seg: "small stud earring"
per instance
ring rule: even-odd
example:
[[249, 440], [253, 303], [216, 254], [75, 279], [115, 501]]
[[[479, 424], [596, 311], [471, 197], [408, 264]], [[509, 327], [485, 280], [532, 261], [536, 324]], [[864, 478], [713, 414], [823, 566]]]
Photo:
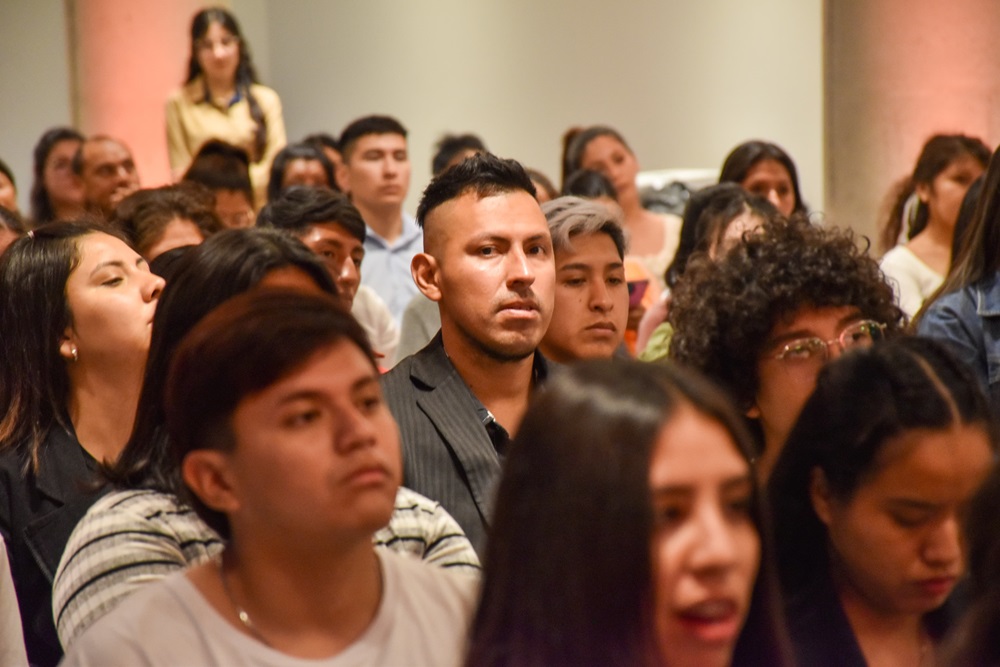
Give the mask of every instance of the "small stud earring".
[[74, 362], [78, 361], [78, 350], [76, 346], [71, 347], [71, 353], [72, 359]]

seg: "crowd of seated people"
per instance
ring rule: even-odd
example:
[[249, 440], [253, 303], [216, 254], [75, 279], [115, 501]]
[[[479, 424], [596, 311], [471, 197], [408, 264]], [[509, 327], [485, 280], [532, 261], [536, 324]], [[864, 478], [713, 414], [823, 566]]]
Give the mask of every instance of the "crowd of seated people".
[[821, 209], [805, 206], [793, 157], [772, 141], [746, 140], [721, 160], [718, 183], [692, 193], [681, 218], [644, 209], [636, 182], [642, 150], [609, 125], [573, 127], [564, 134], [560, 188], [512, 156], [496, 157], [476, 133], [442, 135], [416, 210], [404, 210], [411, 183], [408, 130], [399, 119], [376, 112], [288, 144], [279, 94], [259, 83], [245, 38], [230, 10], [212, 7], [194, 15], [186, 78], [167, 103], [167, 139], [174, 184], [144, 188], [129, 146], [112, 134], [86, 135], [69, 126], [45, 129], [34, 148], [30, 205], [19, 209], [14, 173], [0, 160], [0, 630], [0, 664], [65, 665], [141, 664], [630, 665], [997, 665], [1000, 474], [1000, 152], [963, 133], [931, 136], [910, 176], [893, 189], [878, 248], [851, 230], [824, 224]]

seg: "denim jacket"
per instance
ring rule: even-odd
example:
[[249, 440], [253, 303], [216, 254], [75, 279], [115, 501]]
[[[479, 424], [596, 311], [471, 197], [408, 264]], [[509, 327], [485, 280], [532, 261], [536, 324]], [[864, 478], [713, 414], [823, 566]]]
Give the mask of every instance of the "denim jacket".
[[931, 305], [918, 324], [917, 331], [919, 335], [944, 341], [961, 360], [968, 364], [980, 381], [983, 388], [987, 391], [995, 413], [1000, 416], [1000, 272], [974, 284], [941, 297]]

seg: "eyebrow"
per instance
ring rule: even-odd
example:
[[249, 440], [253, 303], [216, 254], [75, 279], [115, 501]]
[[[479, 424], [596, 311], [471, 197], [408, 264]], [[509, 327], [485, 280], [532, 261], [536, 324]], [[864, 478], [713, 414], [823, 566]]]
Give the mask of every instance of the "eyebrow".
[[942, 503], [935, 503], [921, 500], [906, 498], [890, 498], [885, 502], [895, 508], [913, 509], [925, 511], [936, 511], [942, 507]]
[[[593, 269], [590, 265], [580, 262], [575, 263], [571, 263], [563, 265], [557, 268], [559, 271], [570, 270], [580, 270], [587, 271]], [[603, 270], [614, 270], [624, 268], [624, 264], [621, 262], [615, 262], [604, 265]], [[595, 267], [599, 269], [602, 267]]]
[[[110, 267], [120, 268], [124, 270], [127, 266], [126, 262], [119, 260], [109, 260], [98, 264], [90, 273], [91, 277], [98, 273], [102, 269]], [[141, 256], [137, 258], [135, 265], [138, 267], [147, 262]]]
[[[291, 393], [281, 398], [278, 402], [279, 406], [299, 400], [325, 400], [325, 392], [319, 390], [306, 388]], [[350, 392], [355, 392], [365, 388], [373, 384], [378, 385], [378, 379], [373, 376], [367, 375], [353, 382], [349, 389]]]
[[[768, 349], [785, 342], [802, 338], [822, 338], [814, 332], [804, 329], [791, 331], [774, 338], [766, 345], [764, 349]], [[858, 310], [838, 320], [836, 327], [839, 330], [846, 326], [850, 323], [864, 320], [865, 316]]]
[[[743, 491], [744, 489], [748, 492], [752, 491], [753, 487], [752, 479], [749, 472], [745, 475], [742, 475], [728, 479], [722, 483], [722, 493], [731, 493], [735, 491]], [[651, 489], [652, 495], [656, 498], [690, 494], [692, 490], [691, 485], [675, 484], [669, 484]]]

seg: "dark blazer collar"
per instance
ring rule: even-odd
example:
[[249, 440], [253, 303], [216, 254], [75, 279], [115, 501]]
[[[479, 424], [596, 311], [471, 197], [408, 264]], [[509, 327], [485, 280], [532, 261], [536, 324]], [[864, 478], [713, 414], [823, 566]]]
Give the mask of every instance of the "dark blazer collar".
[[[413, 379], [417, 380], [427, 387], [436, 387], [453, 375], [461, 378], [444, 349], [441, 331], [440, 330], [425, 348], [414, 356], [410, 374]], [[536, 349], [533, 359], [532, 384], [544, 382], [557, 364], [545, 358], [540, 351]]]
[[75, 434], [55, 423], [50, 429], [43, 444], [39, 449], [39, 468], [36, 477], [36, 489], [56, 502], [64, 502], [66, 497], [79, 495], [77, 489], [81, 479], [89, 478], [95, 466], [92, 458], [77, 441]]

